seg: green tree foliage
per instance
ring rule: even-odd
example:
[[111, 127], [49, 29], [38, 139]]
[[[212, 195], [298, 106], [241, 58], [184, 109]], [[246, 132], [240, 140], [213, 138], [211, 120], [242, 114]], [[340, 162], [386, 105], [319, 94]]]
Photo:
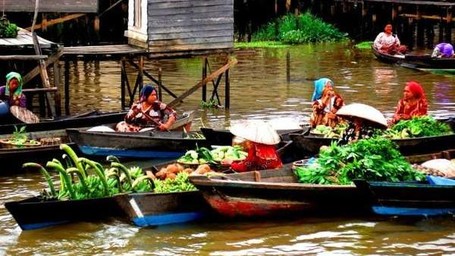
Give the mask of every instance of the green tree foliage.
[[297, 15], [289, 14], [267, 24], [259, 29], [252, 37], [252, 41], [279, 41], [288, 44], [297, 44], [340, 41], [347, 38], [347, 35], [338, 30], [337, 28], [327, 23], [307, 12], [307, 13], [296, 16]]

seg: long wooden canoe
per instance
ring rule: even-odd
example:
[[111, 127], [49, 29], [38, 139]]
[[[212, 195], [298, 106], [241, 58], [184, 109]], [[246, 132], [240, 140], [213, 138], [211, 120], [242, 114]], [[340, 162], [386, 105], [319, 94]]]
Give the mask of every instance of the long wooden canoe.
[[354, 185], [319, 185], [298, 183], [291, 166], [287, 164], [283, 169], [265, 170], [212, 176], [198, 175], [190, 175], [190, 180], [202, 193], [205, 199], [215, 211], [222, 215], [230, 217], [286, 216], [302, 216], [302, 214], [334, 215], [349, 214], [366, 214], [370, 213], [367, 198], [359, 192]]
[[14, 132], [17, 128], [22, 126], [26, 126], [26, 131], [30, 132], [41, 131], [59, 130], [69, 128], [85, 127], [90, 126], [94, 126], [111, 123], [115, 123], [119, 122], [123, 120], [127, 112], [125, 111], [111, 112], [89, 111], [91, 112], [84, 113], [77, 115], [46, 120], [41, 120], [40, 122], [31, 124], [26, 124], [19, 121], [11, 123], [4, 124], [0, 124], [0, 134], [10, 134]]
[[[2, 164], [2, 167], [0, 171], [0, 175], [12, 174], [16, 174], [22, 171], [22, 164], [25, 162], [36, 162], [42, 164], [44, 164], [53, 158], [61, 156], [63, 152], [59, 148], [61, 143], [65, 143], [72, 147], [77, 153], [80, 153], [75, 144], [70, 142], [65, 130], [40, 131], [34, 132], [26, 132], [27, 138], [43, 142], [39, 145], [31, 145], [25, 146], [17, 145], [17, 146], [0, 143], [0, 160]], [[0, 135], [0, 141], [10, 138], [9, 134], [5, 135]]]
[[[392, 139], [398, 146], [399, 151], [405, 156], [409, 156], [436, 153], [447, 150], [453, 149], [455, 144], [455, 134], [448, 134], [450, 135], [432, 136], [402, 139]], [[339, 139], [333, 138], [328, 138], [311, 135], [307, 133], [290, 134], [295, 147], [309, 155], [314, 155], [318, 153], [321, 146], [327, 146]]]
[[171, 131], [124, 132], [89, 131], [86, 129], [80, 129], [72, 128], [66, 130], [71, 142], [76, 143], [80, 151], [86, 155], [95, 156], [105, 156], [112, 155], [125, 158], [141, 158], [145, 159], [162, 158], [177, 158], [181, 156], [188, 150], [196, 148], [198, 146], [207, 146], [206, 141], [202, 134], [198, 132], [194, 132], [179, 131], [178, 129], [190, 124], [194, 116], [193, 111], [179, 118]]
[[403, 55], [401, 54], [397, 54], [393, 55], [381, 52], [376, 49], [372, 47], [373, 54], [375, 55], [377, 59], [385, 63], [392, 63], [397, 64], [404, 67], [424, 71], [437, 71], [451, 73], [455, 73], [455, 58], [434, 58], [429, 54], [407, 54]]

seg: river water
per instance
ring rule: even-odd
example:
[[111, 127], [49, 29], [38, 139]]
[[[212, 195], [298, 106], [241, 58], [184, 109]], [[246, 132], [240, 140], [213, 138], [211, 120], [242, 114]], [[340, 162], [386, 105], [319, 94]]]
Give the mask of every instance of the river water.
[[[18, 173], [19, 174], [0, 178], [0, 255], [235, 255], [299, 255], [303, 254], [326, 255], [455, 255], [455, 222], [453, 217], [416, 219], [386, 218], [373, 216], [355, 217], [319, 217], [297, 216], [284, 220], [247, 220], [242, 221], [225, 219], [181, 225], [173, 225], [154, 228], [139, 228], [119, 220], [111, 220], [100, 223], [79, 223], [32, 231], [21, 231], [12, 217], [3, 206], [4, 202], [22, 199], [38, 193], [47, 186], [40, 174]], [[200, 108], [201, 94], [199, 90], [175, 108], [179, 111], [198, 110], [193, 129], [203, 126], [223, 129], [236, 121], [249, 118], [269, 120], [275, 124], [284, 126], [308, 121], [314, 79], [326, 76], [334, 80], [336, 90], [342, 95], [347, 103], [360, 102], [375, 106], [387, 116], [392, 114], [406, 81], [416, 80], [424, 86], [429, 102], [431, 114], [437, 116], [450, 116], [455, 113], [455, 76], [439, 74], [426, 73], [378, 62], [369, 50], [357, 50], [346, 44], [339, 43], [281, 48], [237, 50], [232, 56], [237, 58], [238, 64], [230, 70], [231, 88], [231, 109], [205, 109]], [[120, 64], [114, 61], [98, 62], [80, 62], [71, 64], [71, 112], [75, 114], [94, 109], [107, 110], [120, 110]], [[157, 73], [158, 66], [163, 69], [162, 82], [178, 96], [199, 81], [201, 74], [201, 58], [146, 62], [146, 68], [152, 75]], [[222, 64], [220, 59], [210, 58], [212, 72]], [[221, 83], [219, 93], [223, 104], [224, 98], [224, 83]], [[163, 101], [168, 102], [173, 99], [164, 93]], [[287, 54], [289, 58], [289, 81], [287, 74]], [[130, 69], [130, 79], [136, 74]], [[212, 92], [210, 83], [208, 95]]]

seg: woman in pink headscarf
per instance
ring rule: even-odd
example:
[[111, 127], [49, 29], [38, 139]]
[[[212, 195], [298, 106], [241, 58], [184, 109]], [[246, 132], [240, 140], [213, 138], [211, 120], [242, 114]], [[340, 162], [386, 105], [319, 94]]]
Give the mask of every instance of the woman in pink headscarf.
[[401, 120], [405, 120], [410, 119], [415, 116], [422, 116], [427, 115], [428, 109], [428, 105], [426, 97], [423, 89], [421, 85], [417, 82], [413, 81], [410, 81], [406, 83], [403, 94], [403, 98], [399, 100], [393, 119], [389, 121], [389, 125], [395, 124]]

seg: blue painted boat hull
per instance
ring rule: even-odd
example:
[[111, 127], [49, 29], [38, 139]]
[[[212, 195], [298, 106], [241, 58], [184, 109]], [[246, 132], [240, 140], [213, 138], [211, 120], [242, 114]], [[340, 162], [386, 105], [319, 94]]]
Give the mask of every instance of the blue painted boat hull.
[[373, 212], [380, 215], [399, 216], [435, 216], [450, 215], [454, 215], [455, 213], [455, 207], [449, 208], [426, 208], [420, 207], [422, 208], [400, 207], [375, 206], [372, 207]]
[[173, 159], [178, 158], [183, 155], [186, 151], [166, 151], [141, 149], [128, 149], [112, 148], [108, 148], [88, 146], [79, 146], [79, 149], [83, 154], [97, 156], [104, 156], [113, 155], [118, 157], [142, 159], [159, 158]]
[[421, 182], [371, 182], [362, 180], [358, 180], [354, 182], [358, 188], [370, 196], [372, 209], [374, 213], [381, 215], [406, 216], [418, 216], [425, 217], [429, 216], [450, 215], [455, 214], [455, 185], [438, 185]]
[[202, 196], [199, 191], [189, 191], [187, 192], [157, 193], [150, 192], [146, 193], [136, 193], [121, 195], [116, 197], [119, 206], [123, 209], [124, 213], [134, 225], [142, 227], [155, 226], [190, 222], [204, 219], [210, 215], [211, 209]]
[[123, 212], [119, 207], [113, 197], [100, 198], [96, 199], [72, 200], [66, 200], [62, 201], [58, 200], [44, 200], [39, 197], [32, 197], [23, 200], [8, 202], [5, 203], [5, 208], [8, 210], [22, 230], [28, 230], [39, 229], [73, 222], [86, 221], [99, 221], [108, 219], [114, 217], [122, 217]]

